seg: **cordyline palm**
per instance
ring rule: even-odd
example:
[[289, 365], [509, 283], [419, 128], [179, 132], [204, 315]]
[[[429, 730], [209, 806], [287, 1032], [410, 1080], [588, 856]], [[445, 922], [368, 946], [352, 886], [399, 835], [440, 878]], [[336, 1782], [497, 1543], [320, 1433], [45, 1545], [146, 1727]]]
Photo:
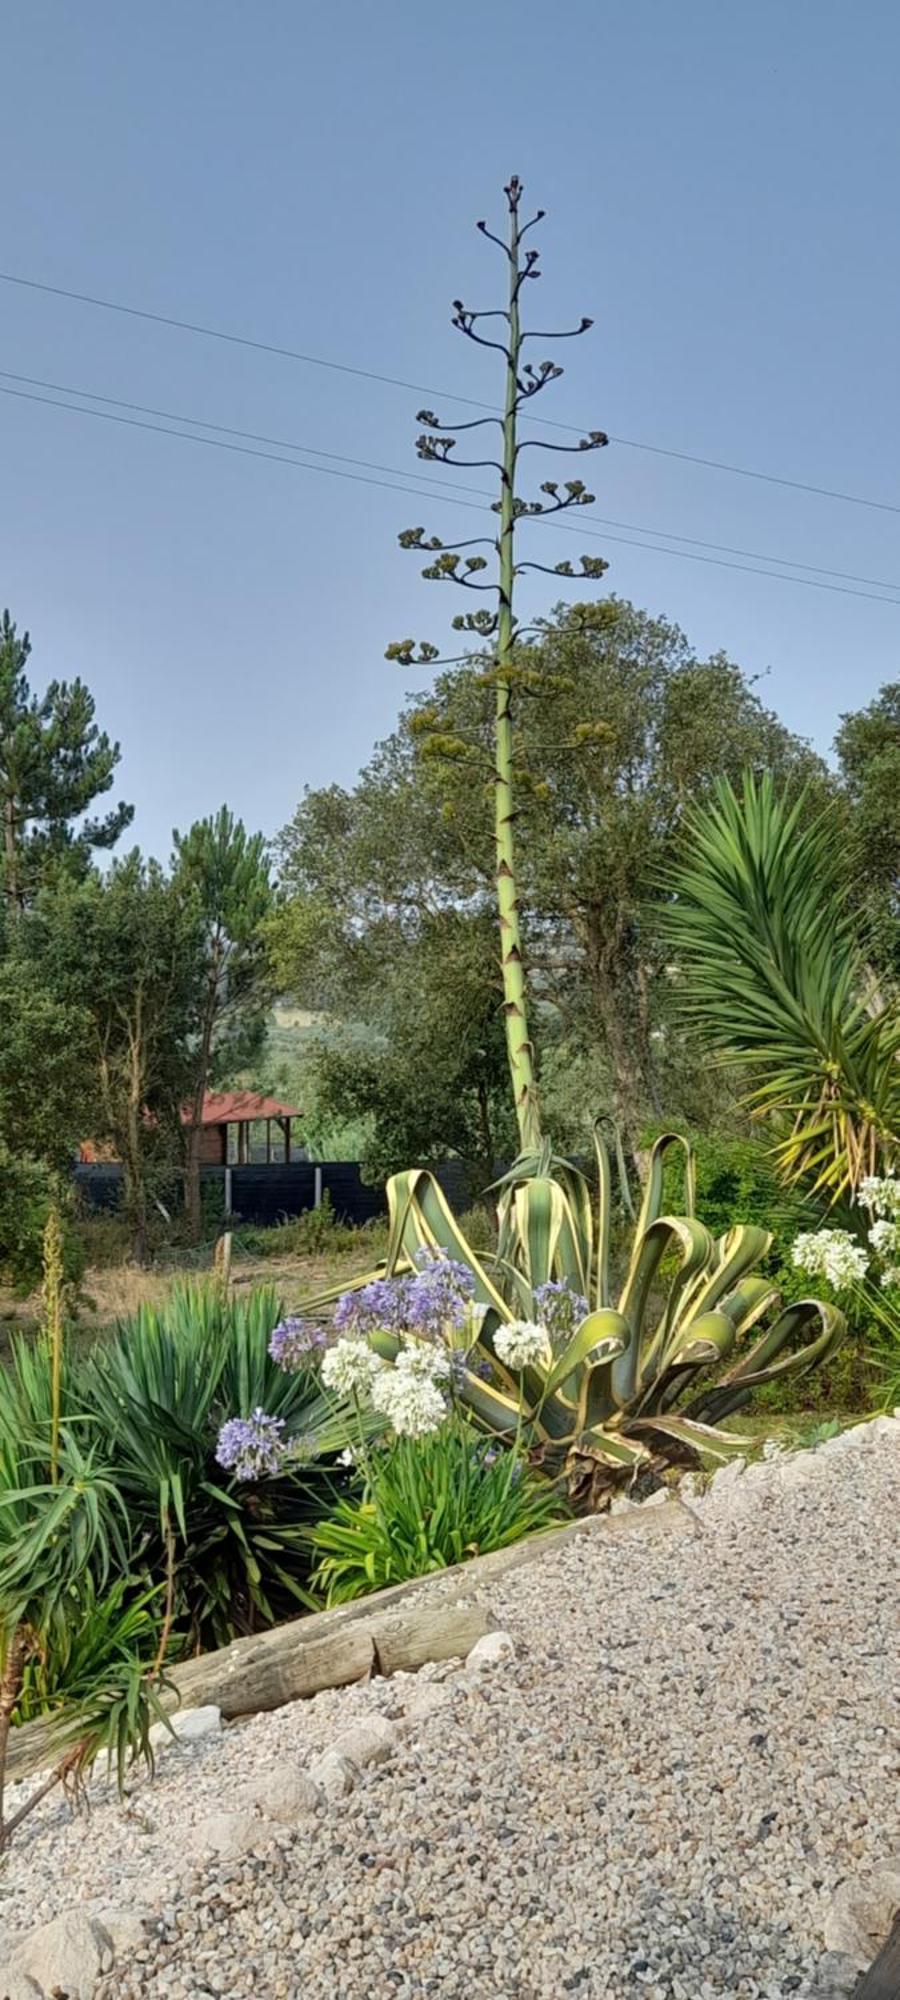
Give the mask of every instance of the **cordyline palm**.
[[[539, 277], [537, 249], [522, 250], [523, 237], [544, 217], [541, 209], [523, 225], [519, 215], [524, 186], [514, 176], [505, 189], [509, 221], [506, 244], [480, 221], [476, 227], [505, 254], [508, 267], [507, 307], [487, 312], [471, 311], [459, 300], [453, 301], [453, 326], [477, 344], [503, 356], [505, 385], [503, 413], [455, 425], [453, 431], [500, 428], [501, 457], [464, 461], [455, 456], [456, 439], [430, 410], [420, 410], [418, 420], [429, 428], [417, 440], [418, 457], [428, 462], [471, 468], [488, 467], [499, 473], [499, 499], [491, 504], [499, 519], [498, 534], [448, 544], [418, 527], [403, 531], [400, 546], [433, 554], [422, 576], [493, 596], [494, 608], [457, 615], [452, 626], [490, 644], [492, 653], [483, 678], [495, 696], [494, 791], [496, 883], [508, 1058], [523, 1153], [535, 1151], [541, 1139], [533, 1050], [530, 1038], [514, 842], [513, 702], [515, 689], [529, 686], [527, 637], [537, 628], [521, 626], [514, 612], [515, 579], [527, 569], [564, 577], [600, 578], [608, 566], [600, 557], [582, 556], [578, 568], [565, 561], [553, 565], [516, 561], [515, 536], [520, 524], [594, 502], [581, 480], [541, 483], [542, 499], [523, 500], [516, 487], [520, 454], [538, 443], [542, 449], [580, 453], [604, 447], [609, 440], [602, 431], [592, 431], [571, 447], [518, 436], [519, 419], [533, 398], [564, 372], [556, 363], [545, 359], [536, 366], [523, 360], [526, 341], [576, 337], [593, 324], [587, 317], [567, 333], [523, 331], [520, 312], [524, 284]], [[438, 648], [406, 639], [389, 646], [385, 656], [406, 665], [438, 662]], [[465, 748], [460, 740], [434, 735], [428, 749], [453, 755]], [[496, 582], [479, 579], [489, 564], [480, 547], [494, 552], [498, 562]], [[493, 340], [477, 329], [485, 319], [501, 322], [501, 336]]]
[[718, 784], [713, 803], [688, 815], [685, 860], [673, 878], [667, 925], [677, 956], [685, 1015], [726, 1060], [750, 1073], [750, 1102], [757, 1116], [771, 1121], [777, 1134], [776, 1155], [785, 1179], [806, 1181], [833, 1201], [853, 1197], [863, 1176], [893, 1171], [900, 1148], [900, 1015], [895, 998], [876, 993], [853, 927], [842, 885], [842, 853], [835, 823], [828, 810], [809, 822], [805, 795], [790, 803], [777, 795], [770, 777], [746, 775], [740, 795], [724, 780]]

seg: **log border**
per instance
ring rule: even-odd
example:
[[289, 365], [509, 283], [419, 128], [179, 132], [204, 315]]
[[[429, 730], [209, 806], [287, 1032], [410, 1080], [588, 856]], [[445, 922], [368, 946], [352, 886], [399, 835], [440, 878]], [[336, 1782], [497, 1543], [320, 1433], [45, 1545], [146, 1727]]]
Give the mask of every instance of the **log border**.
[[[416, 1670], [427, 1661], [464, 1655], [494, 1622], [485, 1603], [478, 1604], [479, 1589], [527, 1564], [552, 1557], [561, 1547], [581, 1538], [619, 1539], [640, 1532], [657, 1536], [704, 1532], [694, 1512], [677, 1498], [657, 1506], [637, 1506], [630, 1512], [585, 1517], [457, 1566], [406, 1581], [332, 1609], [300, 1617], [179, 1664], [171, 1670], [172, 1693], [164, 1704], [171, 1709], [216, 1704], [227, 1719], [236, 1719], [378, 1673]], [[14, 1783], [48, 1767], [53, 1758], [48, 1720], [39, 1718], [12, 1731], [7, 1758], [7, 1783]], [[407, 1617], [404, 1608], [426, 1593], [428, 1602]]]

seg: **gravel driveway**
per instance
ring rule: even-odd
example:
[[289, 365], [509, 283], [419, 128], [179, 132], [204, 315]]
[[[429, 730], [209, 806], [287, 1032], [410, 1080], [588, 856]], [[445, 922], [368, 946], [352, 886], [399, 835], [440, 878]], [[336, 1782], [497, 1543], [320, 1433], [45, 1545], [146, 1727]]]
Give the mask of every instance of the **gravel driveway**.
[[[804, 1995], [822, 1953], [825, 1910], [842, 1877], [872, 1870], [898, 1848], [898, 1521], [900, 1517], [900, 1423], [885, 1422], [811, 1452], [715, 1480], [683, 1534], [589, 1534], [478, 1590], [516, 1645], [514, 1657], [475, 1673], [442, 1669], [322, 1696], [165, 1755], [156, 1782], [139, 1781], [126, 1804], [102, 1800], [76, 1825], [64, 1804], [41, 1809], [0, 1870], [0, 1923], [9, 1939], [70, 1904], [153, 1903], [158, 1919], [97, 1989], [103, 2000], [326, 2000], [381, 2000], [431, 1994], [447, 2000], [697, 2000]], [[233, 1858], [196, 1859], [199, 1817], [263, 1798], [342, 1727], [374, 1710], [403, 1724], [388, 1762], [365, 1769], [351, 1792], [316, 1809]]]

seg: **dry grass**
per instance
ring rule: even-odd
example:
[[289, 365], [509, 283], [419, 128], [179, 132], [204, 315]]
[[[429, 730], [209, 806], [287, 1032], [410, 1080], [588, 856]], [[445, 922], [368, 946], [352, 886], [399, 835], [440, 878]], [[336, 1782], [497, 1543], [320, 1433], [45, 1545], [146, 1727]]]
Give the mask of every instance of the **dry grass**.
[[[212, 1269], [212, 1255], [194, 1253], [179, 1258], [174, 1253], [146, 1269], [126, 1261], [89, 1267], [85, 1273], [78, 1315], [78, 1338], [86, 1343], [135, 1313], [145, 1302], [159, 1307], [176, 1281], [203, 1275]], [[374, 1267], [381, 1247], [364, 1233], [356, 1245], [329, 1252], [261, 1257], [235, 1253], [232, 1281], [240, 1288], [257, 1282], [272, 1285], [290, 1308], [296, 1308], [307, 1297], [344, 1283]], [[40, 1296], [37, 1291], [23, 1300], [0, 1288], [0, 1360], [8, 1348], [11, 1333], [35, 1330], [40, 1319]]]

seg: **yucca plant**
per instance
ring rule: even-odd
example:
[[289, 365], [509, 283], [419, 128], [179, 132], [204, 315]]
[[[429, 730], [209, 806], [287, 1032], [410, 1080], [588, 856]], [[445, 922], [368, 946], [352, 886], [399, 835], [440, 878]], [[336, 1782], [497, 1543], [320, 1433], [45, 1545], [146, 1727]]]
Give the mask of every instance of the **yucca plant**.
[[[57, 1783], [78, 1790], [90, 1765], [105, 1750], [117, 1768], [120, 1782], [127, 1762], [139, 1755], [152, 1762], [149, 1734], [152, 1719], [161, 1715], [160, 1680], [147, 1625], [139, 1606], [123, 1609], [133, 1558], [130, 1526], [111, 1472], [62, 1425], [54, 1441], [51, 1478], [44, 1475], [47, 1435], [0, 1440], [0, 1851], [18, 1826]], [[37, 1708], [48, 1709], [56, 1722], [51, 1737], [58, 1758], [49, 1775], [13, 1815], [5, 1816], [4, 1797], [7, 1751], [11, 1725]], [[68, 1689], [64, 1695], [55, 1671], [61, 1662]]]
[[[268, 1341], [281, 1313], [274, 1290], [262, 1286], [239, 1298], [213, 1285], [176, 1285], [162, 1309], [145, 1306], [88, 1359], [79, 1386], [87, 1421], [98, 1426], [153, 1577], [174, 1576], [175, 1625], [191, 1644], [218, 1644], [312, 1603], [306, 1584], [310, 1558], [303, 1530], [333, 1499], [329, 1467], [348, 1442], [348, 1428], [340, 1410], [322, 1396], [313, 1373], [288, 1374], [271, 1358]], [[216, 1461], [217, 1436], [224, 1420], [249, 1416], [258, 1408], [283, 1424], [283, 1439], [299, 1448], [280, 1476], [247, 1485], [234, 1482]]]
[[746, 775], [740, 794], [722, 780], [711, 803], [687, 815], [684, 860], [673, 877], [668, 926], [677, 957], [684, 1013], [726, 1062], [747, 1073], [752, 1108], [772, 1129], [776, 1158], [787, 1181], [801, 1181], [833, 1202], [853, 1198], [863, 1178], [891, 1172], [900, 1154], [900, 1015], [895, 996], [879, 992], [865, 962], [842, 882], [843, 858], [838, 828], [829, 809], [810, 821], [804, 796], [791, 802], [777, 794], [770, 776]]
[[[715, 1239], [695, 1216], [692, 1149], [678, 1135], [664, 1134], [654, 1146], [626, 1270], [616, 1285], [610, 1259], [612, 1192], [608, 1153], [597, 1136], [598, 1195], [594, 1203], [585, 1175], [567, 1162], [524, 1158], [500, 1186], [498, 1252], [478, 1257], [469, 1247], [434, 1177], [422, 1169], [397, 1175], [388, 1184], [391, 1230], [384, 1275], [403, 1275], [424, 1248], [466, 1264], [483, 1317], [459, 1374], [459, 1392], [477, 1422], [510, 1441], [523, 1429], [536, 1461], [567, 1474], [575, 1497], [602, 1506], [618, 1484], [673, 1463], [692, 1465], [742, 1450], [746, 1441], [719, 1428], [721, 1421], [747, 1405], [756, 1386], [790, 1372], [808, 1370], [834, 1353], [844, 1331], [844, 1317], [835, 1306], [807, 1298], [780, 1311], [777, 1287], [753, 1270], [770, 1249], [771, 1234], [758, 1226], [739, 1226]], [[664, 1159], [675, 1148], [684, 1158], [684, 1213], [662, 1214]], [[519, 1328], [528, 1322], [527, 1363], [510, 1367], [507, 1328]], [[381, 1354], [394, 1357], [398, 1336], [377, 1328], [370, 1336]], [[307, 1304], [304, 1311], [321, 1310], [331, 1293]]]

